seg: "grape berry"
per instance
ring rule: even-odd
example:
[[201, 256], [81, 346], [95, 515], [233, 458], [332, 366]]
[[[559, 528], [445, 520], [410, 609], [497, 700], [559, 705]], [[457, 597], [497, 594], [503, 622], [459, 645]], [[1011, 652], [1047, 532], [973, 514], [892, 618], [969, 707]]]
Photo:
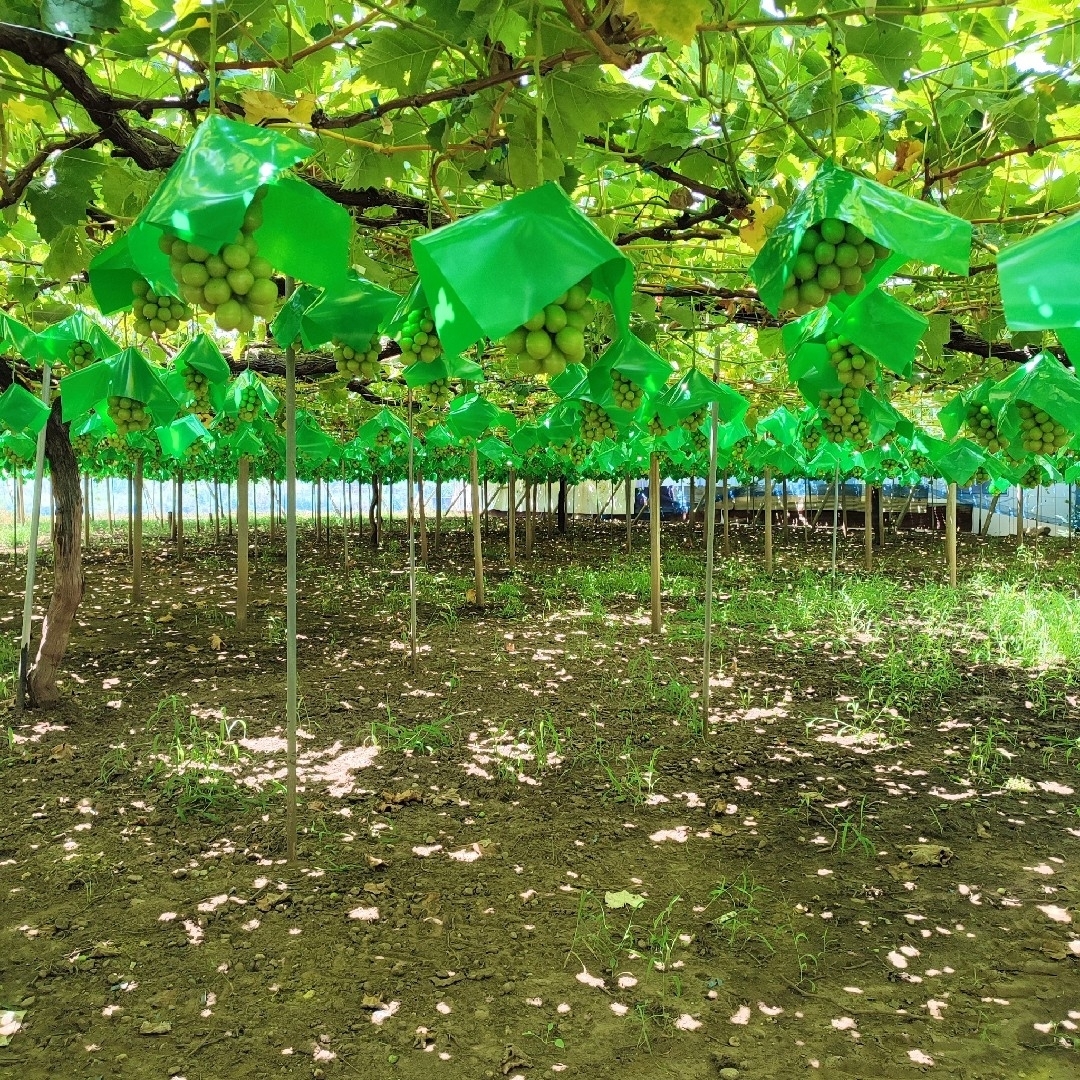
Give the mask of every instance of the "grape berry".
[[91, 364], [96, 359], [92, 345], [88, 342], [80, 339], [73, 342], [68, 350], [67, 357], [68, 366], [74, 370], [79, 370]]
[[135, 298], [133, 309], [135, 317], [134, 331], [141, 337], [149, 337], [153, 334], [160, 334], [178, 329], [181, 321], [190, 317], [190, 311], [180, 300], [166, 295], [160, 296], [152, 290], [148, 282], [140, 278], [132, 282], [132, 291]]
[[366, 350], [358, 350], [336, 339], [332, 342], [334, 346], [333, 355], [337, 371], [343, 374], [368, 380], [377, 378], [380, 372], [379, 365], [381, 340], [378, 332], [371, 337]]
[[108, 416], [116, 425], [119, 434], [124, 435], [132, 431], [148, 431], [152, 424], [152, 418], [146, 408], [145, 403], [129, 397], [113, 395], [108, 398], [107, 407]]

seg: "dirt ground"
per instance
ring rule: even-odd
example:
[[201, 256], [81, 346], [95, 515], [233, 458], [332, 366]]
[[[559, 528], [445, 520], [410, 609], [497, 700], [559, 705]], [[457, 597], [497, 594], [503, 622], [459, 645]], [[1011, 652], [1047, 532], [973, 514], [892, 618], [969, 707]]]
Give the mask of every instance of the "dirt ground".
[[[537, 556], [509, 572], [503, 527], [490, 546], [487, 611], [468, 605], [469, 537], [447, 536], [421, 580], [419, 667], [409, 666], [407, 577], [401, 539], [377, 556], [358, 546], [350, 573], [309, 538], [302, 548], [300, 617], [299, 861], [285, 862], [284, 557], [261, 541], [248, 631], [232, 625], [232, 556], [194, 543], [182, 562], [159, 540], [150, 548], [145, 603], [130, 605], [123, 550], [90, 552], [85, 600], [67, 662], [64, 707], [47, 715], [4, 713], [0, 758], [0, 1000], [11, 1045], [0, 1046], [0, 1077], [37, 1078], [513, 1077], [664, 1078], [910, 1077], [1057, 1080], [1080, 1075], [1079, 797], [1076, 758], [1052, 748], [1080, 731], [1080, 711], [1069, 692], [1037, 711], [1027, 671], [961, 658], [959, 684], [888, 705], [861, 723], [850, 676], [871, 652], [874, 626], [853, 619], [847, 632], [798, 632], [728, 616], [719, 621], [709, 724], [700, 726], [700, 585], [678, 571], [701, 563], [700, 543], [669, 527], [665, 635], [649, 636], [644, 533], [627, 559], [618, 537], [537, 538]], [[881, 578], [906, 584], [940, 576], [940, 540], [926, 535], [895, 543], [882, 562]], [[826, 574], [827, 535], [780, 545], [774, 604], [791, 604], [802, 568]], [[719, 611], [762, 583], [738, 570], [760, 562], [760, 537], [748, 537], [719, 579]], [[0, 570], [0, 619], [8, 637], [18, 632], [22, 579], [6, 562]], [[993, 551], [1011, 558], [1006, 541], [963, 549], [962, 576]], [[842, 579], [859, 576], [860, 539], [842, 540]], [[581, 598], [607, 572], [628, 584], [599, 601]], [[1044, 557], [1072, 565], [1072, 553], [1046, 545]]]

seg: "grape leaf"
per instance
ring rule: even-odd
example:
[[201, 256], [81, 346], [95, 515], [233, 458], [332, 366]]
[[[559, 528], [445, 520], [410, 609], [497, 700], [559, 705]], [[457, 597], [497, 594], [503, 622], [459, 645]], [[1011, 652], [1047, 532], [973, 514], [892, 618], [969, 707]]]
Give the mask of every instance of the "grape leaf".
[[68, 224], [54, 238], [50, 244], [49, 253], [43, 264], [43, 270], [46, 275], [60, 281], [66, 281], [74, 275], [87, 267], [93, 253], [86, 244], [83, 229]]
[[898, 88], [902, 86], [905, 74], [912, 60], [921, 54], [921, 39], [918, 31], [913, 28], [881, 20], [872, 20], [864, 26], [847, 28], [845, 35], [847, 54], [865, 58], [878, 70], [888, 85]]
[[928, 315], [929, 325], [922, 338], [922, 342], [929, 357], [935, 360], [941, 360], [944, 346], [951, 337], [951, 321], [949, 315]]
[[386, 87], [392, 87], [402, 93], [414, 93], [423, 90], [434, 61], [441, 51], [440, 44], [422, 32], [406, 28], [393, 28], [379, 31], [372, 35], [371, 41], [363, 50], [362, 72], [373, 83]]
[[[81, 203], [72, 198], [68, 187], [58, 183], [48, 187], [41, 181], [34, 181], [27, 188], [26, 201], [34, 218], [38, 233], [45, 242], [52, 242], [65, 227], [72, 226], [84, 221], [89, 197], [83, 199]], [[88, 196], [92, 196], [92, 190], [87, 183], [86, 190]]]
[[603, 81], [603, 74], [597, 64], [590, 67], [576, 67], [566, 71], [555, 70], [546, 80], [545, 87], [547, 106], [545, 113], [553, 140], [560, 151], [568, 156], [572, 154], [581, 135], [596, 135], [604, 123], [625, 115], [641, 103], [643, 95], [641, 91], [628, 86], [614, 86]]
[[707, 4], [704, 0], [626, 0], [624, 7], [627, 14], [636, 12], [643, 23], [653, 27], [661, 36], [670, 37], [684, 45], [689, 44], [692, 40]]
[[113, 29], [120, 27], [122, 15], [122, 0], [42, 0], [41, 15], [43, 26], [62, 34], [77, 35], [90, 35], [96, 30]]

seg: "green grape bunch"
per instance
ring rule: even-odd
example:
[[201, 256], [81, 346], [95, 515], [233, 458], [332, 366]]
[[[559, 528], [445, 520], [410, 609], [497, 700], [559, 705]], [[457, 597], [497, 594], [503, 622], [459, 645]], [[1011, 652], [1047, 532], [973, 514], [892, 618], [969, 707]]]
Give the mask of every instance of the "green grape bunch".
[[667, 434], [671, 430], [663, 422], [658, 414], [654, 414], [647, 423], [647, 433], [654, 437], [661, 437]]
[[867, 445], [869, 440], [869, 423], [862, 414], [859, 399], [863, 391], [846, 385], [838, 396], [828, 391], [822, 391], [820, 398], [824, 435], [831, 442], [838, 444], [850, 442], [858, 448]]
[[583, 363], [586, 357], [585, 331], [595, 318], [597, 308], [590, 299], [591, 281], [587, 277], [573, 286], [505, 337], [502, 343], [522, 374], [556, 376], [564, 372], [568, 364]]
[[680, 426], [684, 428], [688, 434], [690, 443], [693, 448], [699, 451], [707, 450], [709, 445], [709, 438], [701, 430], [702, 425], [707, 421], [709, 413], [708, 406], [700, 406], [682, 419]]
[[435, 362], [444, 352], [437, 334], [432, 312], [429, 308], [415, 309], [409, 313], [401, 330], [399, 338], [402, 362], [406, 366], [410, 366], [419, 361], [428, 363]]
[[89, 342], [80, 339], [73, 342], [69, 348], [66, 357], [68, 366], [73, 370], [80, 370], [94, 362], [96, 358], [93, 346]]
[[155, 334], [161, 335], [168, 331], [176, 331], [182, 321], [190, 318], [190, 311], [182, 301], [169, 296], [156, 293], [144, 279], [139, 278], [132, 282], [132, 290], [134, 298], [133, 312], [135, 316], [134, 330], [139, 336], [147, 338]]
[[802, 429], [800, 433], [801, 442], [804, 449], [808, 454], [815, 453], [821, 444], [822, 438], [822, 434], [820, 428], [815, 425], [806, 424]]
[[387, 448], [393, 445], [394, 439], [393, 433], [390, 428], [383, 427], [376, 434], [374, 441], [374, 446], [382, 448]]
[[366, 350], [358, 350], [339, 340], [335, 339], [333, 343], [333, 355], [336, 368], [339, 373], [368, 380], [376, 379], [380, 372], [380, 358], [381, 340], [379, 334], [375, 333], [371, 337]]
[[77, 458], [84, 459], [90, 456], [93, 450], [93, 439], [88, 433], [71, 438], [72, 449]]
[[597, 442], [606, 438], [614, 440], [618, 437], [618, 429], [610, 416], [601, 406], [589, 401], [583, 401], [581, 412], [581, 437], [586, 442]]
[[111, 395], [107, 400], [107, 413], [116, 426], [119, 434], [125, 435], [133, 431], [148, 431], [152, 425], [152, 418], [144, 402], [125, 396]]
[[1050, 482], [1043, 471], [1038, 465], [1034, 465], [1028, 469], [1020, 480], [1018, 486], [1024, 489], [1032, 489], [1045, 486], [1049, 486]]
[[570, 437], [562, 444], [556, 448], [561, 455], [565, 457], [574, 465], [580, 465], [585, 461], [588, 452], [584, 443], [578, 439]]
[[1000, 434], [997, 424], [988, 405], [971, 402], [968, 406], [966, 413], [965, 422], [968, 429], [974, 440], [985, 449], [992, 453], [1008, 449], [1011, 441]]
[[249, 423], [255, 420], [261, 406], [261, 398], [257, 386], [249, 385], [242, 390], [239, 399], [237, 416], [239, 421]]
[[1064, 426], [1057, 422], [1044, 411], [1026, 402], [1019, 402], [1018, 409], [1021, 420], [1022, 442], [1023, 448], [1027, 453], [1047, 455], [1052, 454], [1065, 447], [1070, 440], [1070, 434]]
[[180, 284], [181, 294], [187, 302], [213, 315], [220, 331], [250, 333], [258, 316], [270, 322], [275, 315], [279, 301], [278, 285], [273, 278], [274, 269], [267, 259], [259, 255], [259, 245], [253, 235], [263, 224], [262, 198], [265, 190], [260, 189], [248, 207], [239, 232], [216, 252], [168, 235], [161, 237], [160, 248], [169, 255], [171, 272]]
[[619, 372], [613, 370], [611, 374], [612, 382], [612, 390], [615, 403], [618, 407], [631, 412], [636, 412], [641, 406], [644, 400], [644, 389]]
[[825, 305], [835, 295], [841, 292], [854, 297], [864, 290], [867, 277], [872, 275], [876, 267], [892, 254], [891, 250], [870, 239], [858, 227], [836, 218], [826, 218], [807, 230], [802, 239], [794, 262], [792, 276], [784, 292], [780, 306], [781, 310], [791, 310], [798, 316]]
[[449, 379], [443, 378], [432, 381], [421, 387], [417, 391], [429, 406], [439, 408], [448, 404], [455, 394]]
[[830, 339], [826, 343], [830, 361], [842, 386], [860, 390], [870, 387], [876, 381], [878, 373], [878, 361], [843, 336]]
[[183, 376], [185, 388], [194, 396], [196, 406], [201, 406], [209, 403], [209, 379], [204, 373], [191, 366], [186, 366], [183, 372]]

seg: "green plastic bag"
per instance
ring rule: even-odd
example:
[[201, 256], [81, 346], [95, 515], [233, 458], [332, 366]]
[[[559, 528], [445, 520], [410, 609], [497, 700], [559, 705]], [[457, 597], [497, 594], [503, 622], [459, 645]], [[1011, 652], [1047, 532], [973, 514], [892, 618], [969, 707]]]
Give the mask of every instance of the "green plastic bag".
[[36, 440], [26, 435], [9, 433], [0, 436], [0, 455], [5, 457], [9, 455], [21, 465], [25, 466], [34, 463], [36, 452]]
[[473, 392], [456, 397], [450, 404], [446, 425], [454, 434], [463, 439], [477, 439], [493, 427], [503, 427], [512, 432], [516, 424], [514, 417], [508, 412], [498, 407], [477, 393]]
[[34, 356], [36, 334], [23, 324], [0, 310], [0, 352], [11, 351], [24, 358], [30, 358]]
[[[314, 349], [330, 341], [339, 341], [355, 349], [367, 349], [372, 338], [393, 313], [401, 299], [398, 294], [367, 281], [350, 270], [347, 278], [339, 285], [319, 291], [306, 287], [298, 288], [272, 324], [272, 333], [278, 342], [289, 343], [299, 338], [303, 348]], [[295, 328], [290, 334], [283, 321], [291, 310], [295, 319]]]
[[580, 437], [580, 404], [576, 401], [569, 400], [559, 402], [541, 416], [538, 421], [538, 425], [543, 434], [544, 443], [550, 447], [562, 446], [569, 441], [576, 440]]
[[[189, 143], [141, 212], [138, 221], [214, 251], [233, 239], [243, 221], [245, 212], [256, 191], [313, 153], [308, 147], [272, 128], [256, 127], [214, 114], [197, 127]], [[317, 233], [308, 233], [309, 240], [322, 239]], [[304, 227], [300, 220], [293, 227]]]
[[[101, 314], [106, 315], [131, 308], [134, 301], [132, 286], [136, 281], [145, 279], [157, 295], [179, 296], [179, 289], [172, 277], [168, 257], [158, 249], [158, 233], [147, 225], [136, 223], [122, 236], [100, 252], [91, 260], [88, 271], [90, 287]], [[140, 254], [137, 264], [135, 254], [136, 248]]]
[[866, 289], [843, 312], [827, 307], [816, 309], [783, 326], [782, 340], [789, 359], [789, 369], [817, 363], [817, 350], [811, 350], [812, 359], [798, 360], [798, 353], [811, 343], [821, 346], [831, 337], [845, 337], [879, 361], [882, 366], [902, 378], [910, 378], [917, 347], [929, 325], [927, 318], [878, 289]]
[[961, 487], [969, 484], [978, 471], [985, 468], [987, 463], [987, 456], [977, 444], [968, 439], [959, 439], [952, 443], [943, 443], [928, 455], [938, 470], [942, 479], [949, 483], [955, 483]]
[[143, 402], [158, 426], [166, 425], [176, 414], [179, 405], [167, 389], [159, 370], [154, 366], [135, 348], [127, 348], [112, 357], [65, 376], [61, 383], [62, 413], [65, 422], [73, 420], [94, 409], [104, 411], [106, 399], [111, 396], [122, 396]]
[[998, 275], [1007, 323], [1013, 329], [1023, 331], [1050, 329], [1080, 329], [1080, 213], [1075, 215], [1001, 251], [997, 258]]
[[0, 396], [0, 423], [14, 433], [36, 436], [45, 426], [52, 410], [39, 398], [17, 383], [12, 383]]
[[270, 417], [275, 416], [280, 406], [279, 400], [255, 371], [247, 369], [237, 376], [226, 392], [223, 404], [223, 411], [228, 415], [236, 418], [239, 414], [241, 402], [245, 389], [254, 388], [259, 400], [260, 412]]
[[489, 436], [477, 444], [478, 454], [496, 467], [515, 465], [520, 459], [511, 446], [495, 436]]
[[674, 370], [672, 365], [632, 333], [627, 332], [612, 344], [592, 367], [589, 374], [594, 393], [605, 395], [604, 405], [610, 395], [611, 385], [610, 372], [615, 371], [642, 389], [646, 397], [651, 398], [661, 392]]
[[411, 388], [419, 388], [441, 379], [455, 379], [477, 384], [485, 379], [481, 365], [462, 357], [452, 358], [446, 353], [431, 362], [417, 362], [405, 368], [403, 374], [404, 383]]
[[246, 424], [240, 426], [225, 443], [236, 457], [259, 458], [264, 452], [266, 448], [264, 442], [255, 432], [252, 425]]
[[799, 441], [800, 416], [792, 413], [784, 406], [780, 406], [772, 413], [760, 420], [756, 426], [756, 432], [760, 435], [766, 435], [770, 437], [782, 446], [791, 447]]
[[718, 415], [727, 424], [744, 417], [749, 408], [748, 399], [724, 384], [716, 382], [693, 368], [678, 381], [656, 399], [657, 413], [665, 427], [670, 427], [702, 408], [708, 407], [715, 401], [719, 404]]
[[307, 467], [317, 468], [336, 454], [337, 443], [321, 429], [314, 417], [304, 410], [298, 410], [296, 416], [296, 446], [298, 461], [303, 461]]
[[410, 436], [409, 428], [399, 417], [388, 408], [384, 407], [373, 417], [359, 428], [357, 435], [357, 439], [366, 449], [371, 450], [381, 445], [380, 437], [387, 438], [381, 434], [386, 431], [391, 442], [407, 441]]
[[[800, 193], [783, 219], [778, 223], [750, 267], [750, 276], [757, 286], [761, 301], [776, 315], [802, 238], [808, 228], [825, 218], [834, 217], [853, 224], [878, 243], [892, 249], [893, 255], [875, 268], [865, 287], [871, 290], [907, 259], [938, 265], [957, 274], [968, 275], [972, 232], [971, 224], [925, 202], [915, 200], [862, 176], [849, 173], [830, 161], [823, 164], [811, 182]], [[836, 307], [846, 308], [854, 298], [841, 293], [832, 298]]]
[[206, 376], [211, 385], [226, 383], [232, 374], [229, 366], [219, 348], [207, 334], [201, 333], [191, 339], [174, 357], [174, 368], [182, 374], [188, 367], [197, 371]]
[[611, 302], [618, 331], [628, 330], [633, 282], [633, 264], [581, 213], [558, 184], [548, 183], [412, 240], [411, 247], [415, 264], [432, 309], [439, 337], [448, 353], [458, 354], [485, 337], [495, 340], [504, 337], [587, 276], [592, 278], [593, 291]]
[[190, 414], [181, 417], [166, 425], [155, 428], [155, 434], [161, 446], [162, 452], [165, 456], [179, 461], [183, 459], [191, 447], [201, 441], [209, 442], [211, 438], [210, 433], [196, 416]]
[[1080, 430], [1080, 379], [1068, 371], [1052, 353], [1042, 352], [1031, 360], [1019, 366], [1005, 379], [992, 386], [988, 394], [990, 403], [999, 413], [999, 431], [1012, 441], [1020, 432], [1020, 420], [1018, 414], [1008, 415], [1003, 410], [1020, 402], [1026, 402], [1047, 413], [1057, 422], [1074, 432]]
[[[92, 346], [96, 360], [105, 359], [118, 353], [121, 348], [103, 329], [83, 312], [78, 311], [38, 334], [35, 343], [36, 354], [41, 359], [47, 359], [52, 363], [67, 360], [69, 351], [76, 342], [86, 342]], [[129, 301], [133, 298], [129, 292]]]

